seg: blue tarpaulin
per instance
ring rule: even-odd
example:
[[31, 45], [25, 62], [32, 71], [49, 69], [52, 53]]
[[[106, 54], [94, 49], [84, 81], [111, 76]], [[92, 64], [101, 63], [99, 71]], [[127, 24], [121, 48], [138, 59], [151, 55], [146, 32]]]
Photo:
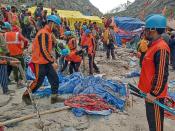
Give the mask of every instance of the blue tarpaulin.
[[145, 23], [139, 19], [138, 18], [126, 17], [117, 17], [117, 15], [114, 19], [114, 20], [116, 24], [119, 28], [124, 30], [127, 31], [132, 31], [140, 28], [145, 25]]
[[171, 98], [175, 101], [175, 89], [174, 91], [175, 85], [175, 80], [171, 80], [173, 81], [170, 81], [168, 85], [169, 89], [168, 93]]
[[[69, 76], [64, 76], [61, 74], [58, 75], [58, 78], [60, 82], [60, 84], [58, 92], [60, 94], [71, 94], [75, 95], [82, 94], [96, 94], [102, 98], [108, 103], [113, 105], [117, 108], [123, 111], [125, 104], [126, 89], [124, 84], [118, 83], [110, 80], [106, 80], [100, 77], [88, 76], [86, 77], [84, 76], [80, 73], [75, 73]], [[48, 85], [44, 90], [42, 88], [41, 90], [39, 89], [35, 94], [40, 97], [43, 97], [48, 96], [51, 94], [51, 90], [49, 85], [47, 80], [46, 79], [44, 85]], [[76, 111], [78, 110], [73, 109]], [[76, 112], [73, 113], [76, 114]], [[86, 113], [88, 113], [87, 111]]]

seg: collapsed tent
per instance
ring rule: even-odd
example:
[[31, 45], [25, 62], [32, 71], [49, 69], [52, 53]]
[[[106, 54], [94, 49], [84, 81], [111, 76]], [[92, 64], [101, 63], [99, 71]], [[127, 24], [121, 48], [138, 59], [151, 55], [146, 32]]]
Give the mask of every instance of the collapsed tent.
[[117, 44], [120, 48], [122, 45], [122, 43], [125, 43], [131, 40], [133, 37], [132, 33], [124, 31], [125, 30], [120, 29], [119, 28], [117, 33], [116, 31], [116, 36]]
[[[95, 94], [106, 101], [107, 103], [112, 105], [118, 109], [123, 110], [125, 106], [126, 90], [125, 85], [121, 83], [119, 83], [109, 80], [102, 79], [101, 77], [88, 76], [86, 77], [84, 76], [80, 73], [75, 73], [69, 76], [64, 76], [61, 74], [58, 75], [59, 79], [60, 85], [58, 92], [60, 94], [72, 94], [77, 96], [80, 95], [91, 94]], [[44, 83], [45, 87], [44, 89], [40, 89], [34, 94], [37, 96], [42, 97], [49, 96], [51, 93], [51, 89], [47, 79], [46, 79]], [[27, 71], [28, 79], [30, 75], [29, 71], [28, 73]], [[33, 76], [30, 77], [31, 79]], [[92, 113], [93, 112], [88, 112], [90, 113]], [[88, 111], [86, 111], [87, 114]]]
[[116, 23], [117, 27], [126, 31], [132, 32], [132, 31], [140, 28], [145, 25], [145, 23], [139, 19], [138, 18], [126, 17], [116, 17], [118, 16], [114, 17], [115, 25]]
[[120, 30], [116, 33], [116, 37], [118, 46], [122, 46], [122, 44], [131, 41], [134, 37], [135, 36], [138, 34], [140, 34], [142, 32], [142, 28], [145, 24], [144, 22], [136, 18], [126, 17], [116, 17], [118, 16], [114, 17], [114, 21], [116, 25], [119, 29], [117, 30]]

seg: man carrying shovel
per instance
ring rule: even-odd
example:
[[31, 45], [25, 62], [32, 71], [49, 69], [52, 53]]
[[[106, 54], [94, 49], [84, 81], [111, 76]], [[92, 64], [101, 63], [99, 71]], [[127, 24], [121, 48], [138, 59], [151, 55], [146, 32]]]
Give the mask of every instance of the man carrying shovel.
[[169, 76], [168, 70], [170, 55], [170, 50], [168, 46], [165, 41], [161, 38], [161, 34], [165, 32], [167, 21], [165, 17], [161, 15], [157, 14], [155, 14], [147, 18], [146, 23], [146, 28], [145, 32], [146, 38], [149, 42], [150, 40], [150, 45], [144, 58], [142, 64], [142, 69], [140, 78], [139, 85], [140, 90], [147, 94], [147, 99], [145, 100], [146, 112], [149, 128], [150, 131], [163, 131], [164, 115], [164, 109], [158, 106], [157, 104], [153, 103], [156, 100], [163, 104], [164, 104], [165, 97], [167, 96], [168, 84], [167, 86], [168, 74]]

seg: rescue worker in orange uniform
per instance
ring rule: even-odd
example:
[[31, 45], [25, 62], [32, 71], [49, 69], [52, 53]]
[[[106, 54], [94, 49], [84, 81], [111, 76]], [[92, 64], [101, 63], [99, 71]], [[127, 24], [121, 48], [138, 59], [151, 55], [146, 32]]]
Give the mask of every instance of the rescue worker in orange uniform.
[[85, 25], [83, 25], [81, 31], [81, 35], [80, 44], [82, 48], [83, 48], [87, 47], [86, 42], [86, 36], [85, 31], [87, 28], [87, 26]]
[[164, 109], [155, 104], [153, 101], [156, 100], [163, 104], [164, 104], [164, 100], [167, 95], [168, 86], [167, 84], [169, 72], [168, 71], [170, 55], [170, 50], [168, 46], [165, 41], [161, 38], [161, 34], [165, 32], [167, 21], [165, 17], [161, 15], [157, 14], [154, 15], [150, 16], [149, 16], [146, 21], [146, 26], [145, 35], [147, 40], [149, 40], [150, 44], [142, 63], [142, 67], [141, 74], [138, 87], [145, 93], [147, 94], [147, 98], [145, 102], [146, 108], [146, 113], [149, 127], [149, 131], [163, 131], [164, 119]]
[[[60, 18], [54, 15], [49, 15], [47, 18], [47, 23], [37, 34], [32, 44], [32, 63], [34, 63], [35, 71], [35, 75], [36, 79], [33, 82], [28, 88], [31, 92], [32, 93], [36, 92], [37, 90], [42, 84], [46, 76], [47, 76], [48, 79], [50, 84], [51, 84], [51, 89], [52, 93], [51, 98], [51, 104], [53, 104], [57, 102], [62, 102], [65, 100], [57, 96], [58, 92], [59, 82], [58, 77], [56, 72], [57, 64], [56, 60], [52, 55], [53, 48], [54, 44], [53, 43], [53, 39], [52, 35], [53, 29], [60, 25], [61, 21]], [[29, 94], [30, 93], [26, 90], [23, 95], [22, 98], [24, 102], [28, 105], [32, 104]]]
[[[8, 61], [5, 59], [1, 57], [3, 56], [7, 56], [8, 52], [8, 51], [5, 40], [4, 39], [3, 32], [0, 27], [0, 84], [2, 88], [3, 94], [7, 94], [14, 93], [14, 91], [9, 90], [8, 87], [8, 76], [7, 69], [7, 65], [11, 65], [15, 66], [20, 62], [16, 61]], [[2, 22], [2, 19], [0, 19], [0, 22]], [[1, 23], [0, 25], [1, 27]]]
[[9, 22], [12, 26], [15, 25], [16, 25], [20, 27], [20, 24], [17, 12], [17, 10], [16, 6], [11, 6], [11, 12], [10, 10], [9, 14], [8, 18], [9, 16], [8, 20], [9, 18]]
[[60, 39], [63, 39], [64, 37], [64, 29], [63, 24], [62, 24], [59, 29], [60, 31]]
[[[6, 32], [4, 35], [5, 41], [7, 45], [9, 51], [9, 55], [16, 58], [20, 61], [23, 68], [24, 69], [25, 67], [23, 55], [23, 51], [28, 45], [28, 40], [19, 32], [12, 31], [12, 27], [11, 26], [8, 22], [4, 22], [5, 25], [4, 28]], [[10, 66], [8, 66], [8, 75], [10, 76], [12, 69], [14, 73], [15, 82], [16, 81], [17, 83], [17, 87], [22, 86], [22, 76], [20, 75], [19, 74], [18, 68]]]
[[82, 59], [80, 55], [84, 52], [82, 52], [83, 50], [78, 51], [77, 48], [77, 44], [76, 39], [72, 36], [72, 32], [71, 31], [67, 31], [66, 30], [65, 35], [67, 39], [67, 44], [70, 50], [70, 54], [69, 55], [65, 57], [65, 62], [62, 69], [62, 72], [65, 70], [69, 62], [70, 62], [69, 71], [71, 75], [75, 70], [75, 72], [79, 72], [79, 69]]
[[99, 69], [95, 63], [95, 61], [94, 63], [95, 57], [96, 45], [95, 41], [93, 37], [90, 29], [86, 29], [85, 33], [86, 37], [85, 38], [86, 42], [85, 45], [87, 45], [87, 49], [89, 61], [89, 74], [92, 75], [93, 75], [93, 70], [94, 68], [96, 73], [100, 73]]

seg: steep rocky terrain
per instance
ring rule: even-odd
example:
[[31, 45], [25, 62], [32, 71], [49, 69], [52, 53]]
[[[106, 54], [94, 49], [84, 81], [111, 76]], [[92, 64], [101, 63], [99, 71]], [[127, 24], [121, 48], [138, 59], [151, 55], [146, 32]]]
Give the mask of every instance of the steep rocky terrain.
[[[50, 3], [49, 0], [36, 0], [39, 2], [44, 1], [43, 3], [46, 5], [44, 6], [51, 7], [49, 6], [54, 7], [58, 9], [69, 10], [77, 10], [83, 13], [84, 14], [93, 15], [102, 16], [102, 13], [94, 6], [92, 4], [89, 0], [50, 0]], [[21, 5], [21, 2], [30, 5], [35, 4], [31, 2], [33, 0], [17, 0], [19, 1], [15, 4]], [[9, 0], [5, 0], [2, 2], [6, 2]]]
[[[169, 16], [170, 16], [171, 12], [175, 12], [174, 8], [175, 4], [175, 0], [135, 0], [135, 2], [132, 2], [134, 3], [128, 5], [125, 10], [121, 11], [117, 11], [118, 10], [117, 8], [116, 12], [115, 13], [113, 9], [113, 13], [106, 14], [106, 15], [111, 16], [130, 16], [139, 17], [143, 16], [143, 14], [146, 16], [152, 13], [161, 13], [162, 11], [165, 7], [166, 5], [166, 15]], [[144, 14], [143, 12], [144, 9]]]

